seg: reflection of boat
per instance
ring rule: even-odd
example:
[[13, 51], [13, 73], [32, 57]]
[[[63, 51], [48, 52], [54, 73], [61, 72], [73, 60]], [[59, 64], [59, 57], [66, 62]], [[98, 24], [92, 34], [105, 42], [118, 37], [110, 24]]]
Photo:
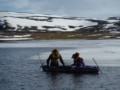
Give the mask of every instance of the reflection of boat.
[[99, 67], [93, 66], [77, 67], [66, 66], [52, 67], [47, 67], [47, 65], [43, 65], [42, 67], [43, 71], [48, 72], [54, 72], [67, 73], [76, 73], [85, 74], [86, 73], [90, 74], [94, 74], [99, 72]]

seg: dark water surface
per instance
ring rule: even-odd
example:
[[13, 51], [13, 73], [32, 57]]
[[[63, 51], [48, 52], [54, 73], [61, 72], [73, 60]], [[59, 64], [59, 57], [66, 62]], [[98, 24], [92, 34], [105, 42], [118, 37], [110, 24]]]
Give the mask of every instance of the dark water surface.
[[[119, 90], [120, 88], [120, 67], [101, 67], [102, 75], [101, 73], [97, 75], [92, 75], [66, 74], [62, 73], [56, 74], [46, 73], [41, 70], [39, 70], [40, 65], [40, 61], [36, 58], [37, 59], [31, 59], [31, 57], [33, 57], [37, 55], [39, 53], [46, 52], [51, 50], [51, 48], [47, 47], [43, 48], [39, 47], [37, 48], [33, 47], [35, 48], [0, 48], [0, 90]], [[43, 62], [45, 63], [45, 59]], [[63, 49], [65, 48], [60, 48]]]

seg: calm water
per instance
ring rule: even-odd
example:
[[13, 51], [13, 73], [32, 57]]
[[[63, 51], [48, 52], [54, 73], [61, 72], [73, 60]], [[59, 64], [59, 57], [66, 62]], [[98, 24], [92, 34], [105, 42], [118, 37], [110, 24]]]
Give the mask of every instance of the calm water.
[[[44, 47], [38, 46], [40, 47], [28, 47], [30, 48], [24, 47], [21, 48], [17, 47], [12, 48], [8, 47], [0, 48], [0, 90], [119, 90], [120, 88], [120, 84], [119, 86], [120, 78], [119, 80], [120, 74], [120, 66], [116, 67], [108, 66], [110, 67], [105, 66], [101, 66], [101, 71], [103, 72], [97, 75], [85, 75], [67, 74], [62, 73], [56, 74], [46, 73], [39, 69], [40, 65], [40, 62], [36, 55], [39, 54], [49, 52], [54, 47]], [[74, 48], [75, 47], [58, 47], [62, 50]], [[1, 45], [5, 45], [8, 43], [1, 43]], [[67, 62], [69, 64], [71, 64], [72, 63], [68, 61], [64, 61]], [[13, 44], [15, 45], [17, 43], [11, 43], [13, 46]], [[45, 63], [45, 59], [41, 62]], [[34, 42], [30, 42], [32, 43], [36, 43], [35, 40]], [[21, 43], [23, 42], [20, 42], [21, 46], [22, 45]]]

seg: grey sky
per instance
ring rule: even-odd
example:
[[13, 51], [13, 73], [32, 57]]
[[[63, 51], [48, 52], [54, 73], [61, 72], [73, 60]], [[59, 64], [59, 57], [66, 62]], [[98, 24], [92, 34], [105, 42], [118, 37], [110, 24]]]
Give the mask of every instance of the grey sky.
[[120, 16], [120, 10], [119, 12], [120, 6], [120, 0], [0, 0], [0, 10], [10, 11], [23, 12], [28, 12], [44, 14], [50, 14], [57, 15], [70, 16], [87, 17], [98, 17], [98, 18], [100, 17], [105, 18], [103, 17], [116, 16]]

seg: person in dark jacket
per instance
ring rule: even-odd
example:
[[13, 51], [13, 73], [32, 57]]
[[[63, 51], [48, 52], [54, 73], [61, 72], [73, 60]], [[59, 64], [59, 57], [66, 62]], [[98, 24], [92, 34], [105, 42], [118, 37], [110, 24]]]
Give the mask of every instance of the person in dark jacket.
[[47, 66], [50, 67], [48, 66], [52, 67], [56, 67], [59, 66], [59, 59], [60, 61], [63, 65], [64, 67], [64, 63], [61, 55], [58, 49], [53, 49], [47, 60]]
[[72, 55], [73, 61], [72, 67], [73, 66], [82, 67], [86, 66], [85, 65], [84, 61], [82, 57], [80, 57], [80, 53], [76, 52], [76, 53]]

